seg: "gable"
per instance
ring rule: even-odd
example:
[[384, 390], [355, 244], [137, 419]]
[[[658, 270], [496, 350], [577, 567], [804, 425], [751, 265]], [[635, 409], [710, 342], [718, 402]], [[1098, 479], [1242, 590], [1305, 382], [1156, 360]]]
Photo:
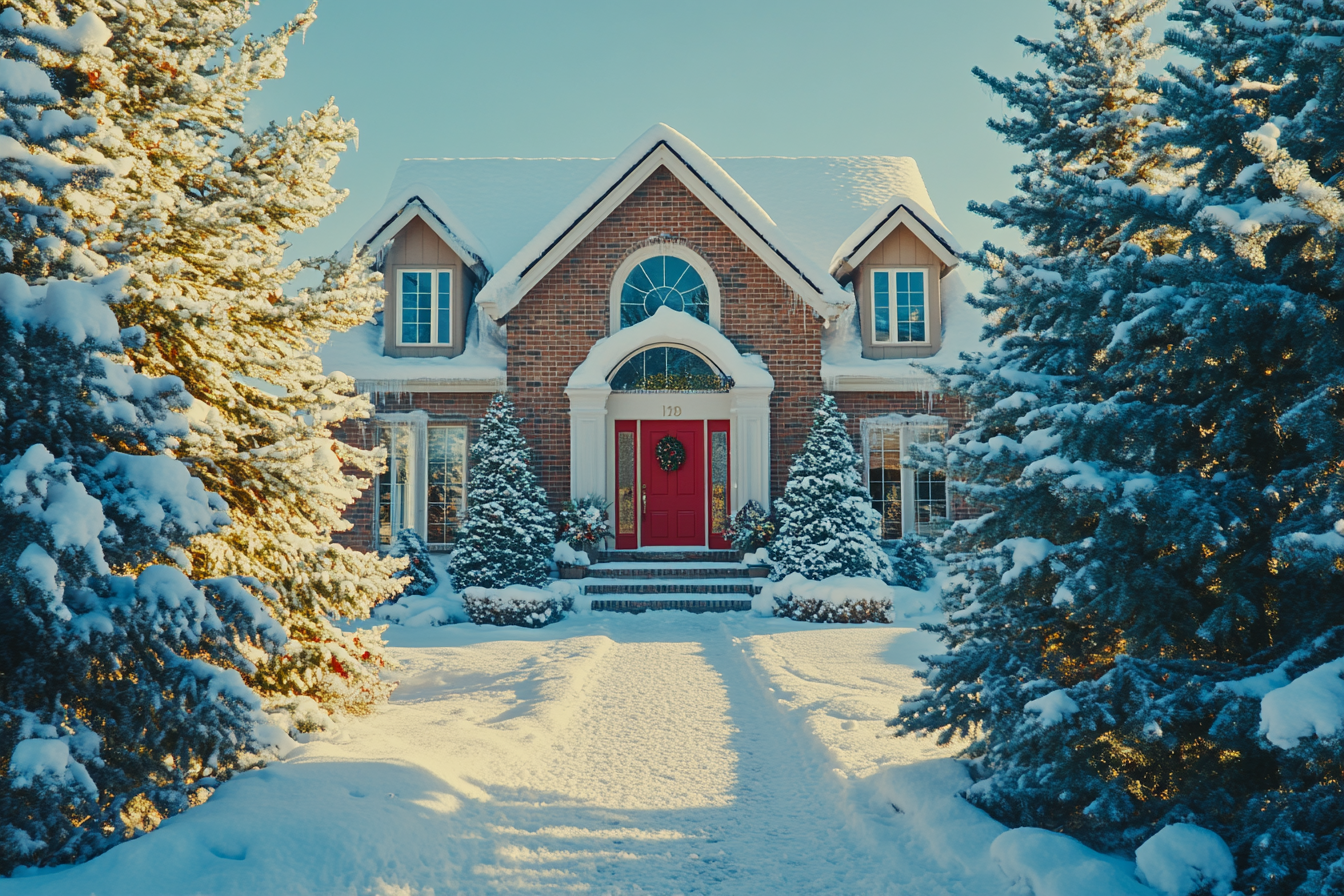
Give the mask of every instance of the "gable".
[[852, 303], [852, 298], [824, 271], [797, 250], [769, 216], [722, 168], [682, 135], [664, 125], [658, 125], [637, 141], [491, 279], [476, 300], [494, 320], [503, 316], [562, 259], [661, 167], [677, 180], [768, 267], [823, 318], [830, 319]]
[[895, 196], [880, 208], [837, 249], [830, 266], [830, 271], [840, 282], [847, 282], [855, 269], [864, 263], [873, 252], [886, 245], [889, 238], [900, 229], [911, 233], [926, 250], [939, 260], [942, 275], [959, 264], [960, 247], [938, 218], [906, 196]]

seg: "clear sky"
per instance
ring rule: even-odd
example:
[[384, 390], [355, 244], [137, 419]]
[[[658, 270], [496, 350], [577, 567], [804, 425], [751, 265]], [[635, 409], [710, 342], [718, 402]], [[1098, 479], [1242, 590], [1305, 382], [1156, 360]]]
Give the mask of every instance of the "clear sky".
[[[317, 229], [294, 239], [295, 251], [313, 255], [337, 249], [383, 202], [398, 161], [406, 157], [539, 156], [614, 156], [653, 123], [666, 121], [713, 155], [907, 155], [916, 158], [938, 212], [967, 249], [987, 239], [1017, 241], [966, 210], [966, 202], [1007, 198], [1014, 190], [1010, 167], [1022, 156], [985, 127], [985, 119], [1004, 115], [1005, 106], [970, 74], [974, 64], [1004, 76], [1032, 66], [1013, 36], [1048, 37], [1053, 16], [1044, 0], [833, 0], [829, 2], [691, 0], [675, 3], [506, 0], [463, 2], [323, 0], [306, 40], [291, 44], [288, 74], [256, 94], [247, 114], [250, 127], [315, 108], [331, 95], [360, 128], [360, 146], [345, 155], [334, 182], [352, 192], [344, 206]], [[266, 0], [255, 13], [250, 31], [268, 32], [306, 5], [307, 0]]]

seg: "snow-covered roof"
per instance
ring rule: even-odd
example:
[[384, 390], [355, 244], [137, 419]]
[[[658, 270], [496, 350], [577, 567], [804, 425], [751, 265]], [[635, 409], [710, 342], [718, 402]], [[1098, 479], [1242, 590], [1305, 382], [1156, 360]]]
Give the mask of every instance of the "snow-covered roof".
[[665, 124], [658, 124], [648, 130], [611, 163], [591, 183], [502, 267], [477, 296], [476, 302], [496, 319], [508, 313], [535, 283], [659, 167], [665, 167], [759, 256], [789, 287], [828, 319], [854, 301], [827, 272], [804, 255], [746, 191], [712, 159], [690, 140]]
[[334, 333], [318, 350], [325, 374], [344, 373], [355, 379], [357, 392], [386, 392], [391, 393], [433, 391], [483, 392], [504, 390], [506, 383], [506, 351], [503, 339], [496, 326], [473, 308], [468, 313], [466, 344], [462, 353], [455, 357], [389, 357], [383, 352], [385, 333], [383, 326], [370, 322], [355, 327], [345, 333]]
[[[721, 157], [710, 161], [749, 197], [742, 205], [762, 210], [781, 236], [816, 269], [827, 271], [837, 248], [891, 199], [899, 195], [918, 205], [944, 231], [913, 158], [884, 156], [830, 157], [753, 157]], [[612, 159], [582, 158], [449, 158], [445, 159], [407, 159], [399, 166], [389, 192], [389, 203], [362, 232], [370, 232], [394, 214], [396, 201], [416, 185], [422, 185], [443, 199], [478, 238], [494, 270], [518, 254], [609, 170], [617, 167]], [[645, 146], [656, 128], [636, 142]]]
[[894, 194], [878, 208], [838, 246], [828, 266], [829, 273], [839, 278], [855, 268], [901, 224], [906, 224], [949, 268], [957, 266], [961, 249], [955, 238], [929, 206], [925, 206], [916, 198], [903, 194]]
[[459, 219], [431, 185], [423, 182], [409, 184], [390, 195], [388, 201], [355, 234], [342, 250], [342, 257], [349, 257], [356, 249], [375, 254], [390, 241], [412, 220], [420, 218], [475, 271], [479, 279], [484, 280], [493, 269], [487, 249], [466, 225]]

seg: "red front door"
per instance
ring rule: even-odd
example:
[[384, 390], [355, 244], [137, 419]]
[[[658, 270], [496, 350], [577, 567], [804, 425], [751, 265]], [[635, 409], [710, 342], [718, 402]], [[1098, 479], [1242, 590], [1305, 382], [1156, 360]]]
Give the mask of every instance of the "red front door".
[[[641, 544], [653, 546], [700, 546], [705, 544], [706, 504], [706, 473], [704, 465], [704, 422], [699, 420], [686, 421], [642, 421], [640, 436], [642, 507]], [[669, 434], [676, 437], [685, 449], [685, 460], [677, 470], [664, 471], [656, 458], [656, 445]]]

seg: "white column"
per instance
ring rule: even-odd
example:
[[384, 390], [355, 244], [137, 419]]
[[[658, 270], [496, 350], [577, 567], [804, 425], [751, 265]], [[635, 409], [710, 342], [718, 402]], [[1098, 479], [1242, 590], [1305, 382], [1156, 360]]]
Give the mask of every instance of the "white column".
[[570, 405], [570, 498], [578, 498], [591, 493], [606, 496], [607, 476], [606, 404], [612, 388], [604, 383], [599, 386], [565, 389]]
[[731, 411], [736, 422], [736, 444], [732, 446], [735, 490], [733, 501], [734, 512], [749, 500], [756, 500], [768, 511], [770, 507], [770, 388], [734, 387], [731, 391]]

